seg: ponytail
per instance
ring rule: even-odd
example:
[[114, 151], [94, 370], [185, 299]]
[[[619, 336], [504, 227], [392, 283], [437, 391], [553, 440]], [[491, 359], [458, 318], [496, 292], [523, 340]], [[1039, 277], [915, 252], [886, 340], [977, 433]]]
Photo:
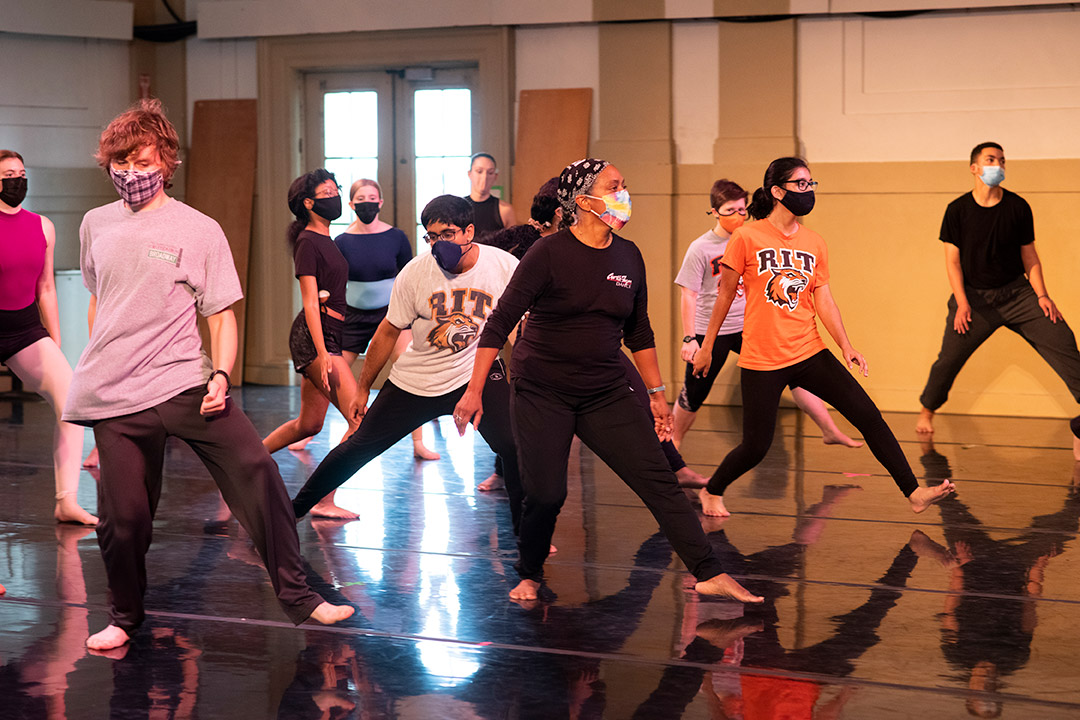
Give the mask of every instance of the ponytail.
[[763, 219], [771, 213], [777, 202], [771, 193], [772, 186], [780, 186], [791, 177], [798, 168], [808, 168], [806, 161], [798, 157], [783, 157], [772, 161], [765, 172], [762, 186], [754, 191], [748, 212], [753, 219]]
[[323, 167], [297, 177], [290, 186], [288, 193], [288, 206], [295, 218], [286, 231], [286, 240], [291, 251], [295, 251], [295, 247], [298, 236], [310, 221], [310, 211], [304, 206], [304, 199], [313, 198], [316, 188], [328, 179], [336, 182], [335, 176]]
[[747, 209], [748, 215], [753, 219], [758, 220], [766, 218], [772, 210], [776, 201], [769, 192], [763, 186], [754, 191], [751, 201]]

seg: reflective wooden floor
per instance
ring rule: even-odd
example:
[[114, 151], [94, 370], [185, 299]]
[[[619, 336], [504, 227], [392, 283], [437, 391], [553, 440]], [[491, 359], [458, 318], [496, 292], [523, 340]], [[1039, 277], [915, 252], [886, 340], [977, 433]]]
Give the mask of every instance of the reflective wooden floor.
[[[338, 492], [338, 502], [362, 514], [355, 523], [304, 520], [298, 528], [311, 582], [325, 596], [354, 603], [357, 615], [337, 627], [292, 626], [280, 611], [252, 548], [223, 510], [209, 477], [186, 446], [169, 446], [163, 495], [149, 557], [148, 621], [125, 650], [106, 658], [86, 652], [84, 638], [107, 623], [104, 571], [92, 529], [53, 524], [49, 413], [42, 402], [0, 401], [0, 581], [9, 591], [0, 600], [0, 718], [45, 718], [865, 718], [949, 717], [1068, 718], [1080, 717], [1080, 490], [1066, 421], [941, 416], [934, 448], [916, 441], [913, 415], [887, 415], [919, 477], [957, 479], [957, 496], [917, 517], [867, 450], [824, 446], [816, 427], [787, 409], [767, 461], [724, 496], [734, 516], [704, 524], [731, 571], [767, 601], [759, 608], [699, 599], [645, 507], [586, 449], [575, 447], [570, 463], [570, 496], [559, 521], [542, 601], [529, 608], [508, 601], [515, 547], [504, 494], [473, 490], [491, 471], [492, 455], [478, 435], [457, 438], [447, 418], [424, 428], [429, 444], [444, 455], [440, 462], [414, 463], [408, 439], [362, 470]], [[739, 409], [707, 408], [682, 448], [689, 464], [706, 475], [738, 440]], [[234, 392], [263, 434], [297, 412], [298, 389], [247, 388]], [[305, 452], [276, 454], [291, 495], [345, 428], [337, 416]], [[94, 482], [85, 471], [79, 500], [94, 509]]]

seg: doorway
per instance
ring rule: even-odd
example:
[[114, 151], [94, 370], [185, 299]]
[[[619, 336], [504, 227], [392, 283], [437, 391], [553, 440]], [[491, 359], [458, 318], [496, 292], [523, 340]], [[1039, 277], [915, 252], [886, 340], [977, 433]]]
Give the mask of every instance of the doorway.
[[[449, 67], [417, 67], [349, 72], [313, 73], [305, 75], [305, 104], [302, 152], [305, 168], [324, 167], [334, 173], [346, 196], [352, 183], [359, 178], [375, 178], [382, 188], [384, 204], [379, 218], [405, 231], [417, 252], [427, 251], [427, 244], [421, 241], [420, 213], [428, 201], [440, 194], [468, 195], [470, 189], [467, 174], [471, 155], [480, 143], [482, 124], [475, 97], [476, 65]], [[341, 218], [330, 226], [332, 236], [344, 231], [354, 217], [346, 207]]]

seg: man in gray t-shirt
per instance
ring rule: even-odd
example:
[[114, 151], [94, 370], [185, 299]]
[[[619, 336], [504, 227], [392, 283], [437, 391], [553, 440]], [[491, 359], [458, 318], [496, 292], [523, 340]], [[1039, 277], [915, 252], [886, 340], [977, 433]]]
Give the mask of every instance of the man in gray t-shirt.
[[[108, 650], [125, 644], [145, 617], [143, 599], [147, 582], [145, 559], [161, 489], [165, 442], [170, 435], [183, 439], [207, 466], [228, 506], [256, 545], [283, 610], [296, 625], [311, 617], [322, 623], [334, 623], [352, 614], [352, 607], [329, 605], [307, 585], [292, 515], [282, 478], [248, 418], [228, 399], [229, 377], [237, 352], [237, 325], [231, 307], [242, 295], [227, 242], [216, 222], [167, 195], [164, 189], [178, 164], [178, 138], [157, 100], [144, 100], [112, 121], [101, 136], [97, 158], [123, 199], [88, 212], [80, 229], [82, 277], [91, 294], [89, 343], [76, 368], [63, 419], [93, 427], [100, 458], [98, 539], [107, 573], [110, 602], [110, 624], [86, 640], [90, 650]], [[211, 359], [204, 357], [195, 314], [206, 316], [210, 330]]]

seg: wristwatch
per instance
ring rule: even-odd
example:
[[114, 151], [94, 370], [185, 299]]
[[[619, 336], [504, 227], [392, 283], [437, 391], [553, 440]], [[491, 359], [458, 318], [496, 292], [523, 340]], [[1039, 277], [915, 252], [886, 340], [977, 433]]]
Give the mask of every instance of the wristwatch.
[[697, 339], [693, 336], [691, 335], [687, 335], [682, 338], [682, 342], [685, 344], [696, 340]]

